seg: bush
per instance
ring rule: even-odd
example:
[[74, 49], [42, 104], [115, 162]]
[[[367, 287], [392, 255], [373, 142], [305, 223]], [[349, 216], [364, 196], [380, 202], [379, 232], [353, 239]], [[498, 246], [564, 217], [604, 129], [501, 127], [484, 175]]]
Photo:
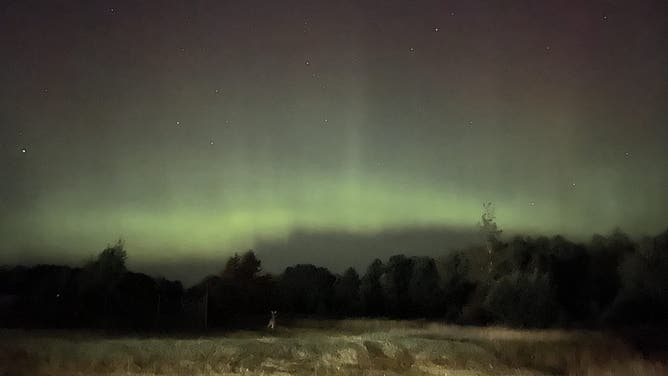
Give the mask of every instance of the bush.
[[546, 327], [555, 323], [557, 317], [558, 309], [553, 288], [550, 283], [548, 275], [535, 272], [527, 274], [516, 272], [502, 278], [492, 285], [484, 304], [486, 308], [498, 322], [508, 325], [526, 327]]

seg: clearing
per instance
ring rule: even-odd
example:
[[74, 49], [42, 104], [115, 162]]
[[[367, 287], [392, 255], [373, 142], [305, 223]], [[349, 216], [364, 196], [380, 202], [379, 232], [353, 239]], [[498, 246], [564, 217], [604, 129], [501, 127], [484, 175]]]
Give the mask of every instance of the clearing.
[[500, 328], [459, 327], [418, 321], [347, 320], [343, 321], [302, 321], [289, 328], [279, 326], [275, 331], [243, 331], [213, 334], [199, 337], [171, 335], [161, 335], [148, 337], [109, 335], [99, 333], [75, 331], [42, 331], [0, 330], [0, 375], [281, 375], [576, 375], [668, 375], [668, 364], [662, 356], [645, 357], [617, 336], [598, 332], [551, 330], [515, 330]]

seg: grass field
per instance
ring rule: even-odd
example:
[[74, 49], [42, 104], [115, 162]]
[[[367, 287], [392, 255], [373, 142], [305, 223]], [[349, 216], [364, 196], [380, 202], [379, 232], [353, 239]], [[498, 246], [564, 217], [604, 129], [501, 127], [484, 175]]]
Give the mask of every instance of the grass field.
[[561, 375], [668, 375], [668, 363], [660, 356], [643, 356], [620, 338], [604, 333], [577, 331], [524, 331], [499, 328], [476, 328], [449, 326], [415, 321], [348, 320], [344, 321], [301, 321], [288, 328], [280, 327], [273, 331], [221, 333], [198, 337], [156, 336], [147, 337], [113, 336], [87, 332], [1, 330], [0, 335], [0, 375], [272, 375]]

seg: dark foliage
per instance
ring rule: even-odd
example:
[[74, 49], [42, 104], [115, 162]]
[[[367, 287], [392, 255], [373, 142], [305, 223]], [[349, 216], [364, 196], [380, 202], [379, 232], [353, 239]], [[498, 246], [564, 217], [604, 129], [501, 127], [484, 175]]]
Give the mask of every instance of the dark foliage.
[[347, 317], [356, 316], [362, 313], [362, 309], [360, 295], [360, 287], [361, 283], [360, 278], [357, 272], [354, 268], [348, 268], [342, 276], [338, 276], [334, 284], [334, 308], [333, 310], [336, 315], [343, 317]]
[[370, 316], [380, 316], [385, 315], [385, 304], [383, 291], [380, 282], [384, 267], [381, 260], [375, 259], [368, 267], [361, 281], [360, 290], [360, 296], [364, 312]]
[[452, 322], [461, 318], [465, 304], [469, 301], [471, 296], [475, 289], [476, 285], [472, 280], [471, 271], [471, 263], [464, 253], [458, 252], [450, 255], [444, 258], [441, 263], [440, 276], [440, 287], [441, 300], [437, 309], [437, 313], [443, 313], [445, 320]]
[[323, 316], [331, 314], [333, 306], [335, 276], [325, 268], [315, 266], [308, 264], [301, 264], [292, 267], [288, 267], [279, 279], [278, 286], [281, 303], [280, 309], [286, 311], [298, 314], [309, 315], [319, 315]]
[[275, 277], [263, 272], [261, 262], [252, 251], [230, 257], [219, 275], [206, 277], [199, 283], [185, 290], [180, 282], [128, 271], [125, 264], [127, 255], [122, 241], [104, 249], [96, 259], [79, 268], [53, 265], [21, 266], [0, 268], [0, 325], [11, 327], [58, 328], [78, 327], [141, 330], [192, 329], [235, 327], [258, 328], [266, 324], [271, 310], [279, 310], [280, 316], [424, 318], [464, 324], [498, 324], [526, 327], [576, 326], [580, 327], [658, 325], [668, 324], [668, 231], [635, 242], [618, 229], [608, 236], [596, 235], [586, 244], [574, 243], [560, 236], [551, 238], [518, 236], [504, 244], [494, 231], [495, 238], [480, 247], [452, 253], [438, 260], [426, 257], [391, 256], [385, 264], [376, 258], [361, 277], [352, 267], [339, 276], [324, 268], [308, 264], [294, 265]]

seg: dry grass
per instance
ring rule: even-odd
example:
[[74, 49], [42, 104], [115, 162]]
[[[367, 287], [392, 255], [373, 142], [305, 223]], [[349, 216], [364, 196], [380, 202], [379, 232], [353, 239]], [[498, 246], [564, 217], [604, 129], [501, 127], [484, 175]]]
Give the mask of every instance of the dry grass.
[[668, 375], [668, 363], [645, 359], [621, 340], [610, 335], [595, 332], [550, 330], [536, 331], [449, 326], [417, 321], [348, 320], [344, 321], [303, 321], [290, 328], [280, 328], [273, 332], [238, 332], [199, 338], [111, 338], [95, 334], [76, 332], [30, 332], [7, 330], [0, 332], [0, 375], [273, 375], [544, 375]]

